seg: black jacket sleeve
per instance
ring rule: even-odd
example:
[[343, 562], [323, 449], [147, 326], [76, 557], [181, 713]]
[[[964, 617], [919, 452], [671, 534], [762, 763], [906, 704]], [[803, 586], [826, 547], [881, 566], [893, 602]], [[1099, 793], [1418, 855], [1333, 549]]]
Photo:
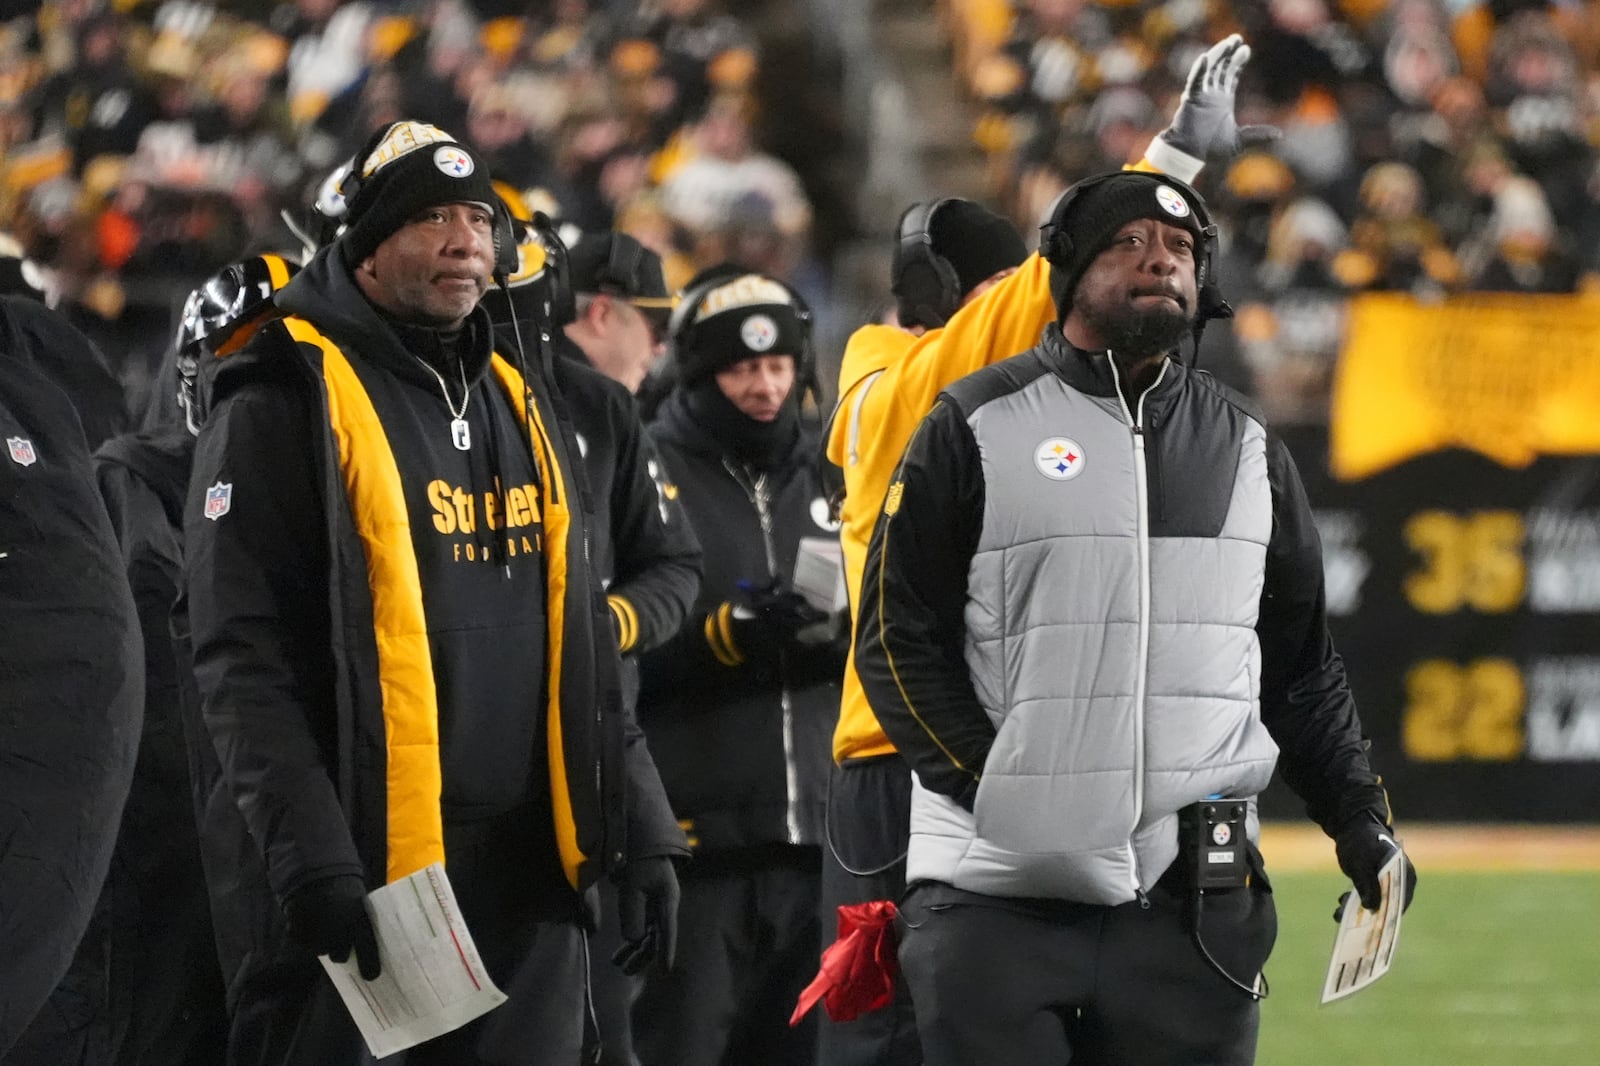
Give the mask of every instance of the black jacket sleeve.
[[[265, 860], [272, 886], [281, 899], [308, 881], [335, 874], [363, 872], [331, 777], [337, 718], [331, 651], [327, 536], [307, 400], [285, 384], [257, 382], [226, 398], [211, 416], [199, 440], [185, 518], [187, 592], [196, 681], [206, 726], [212, 737], [225, 780]], [[205, 515], [207, 490], [228, 485], [227, 512], [213, 519]]]
[[964, 616], [970, 564], [981, 527], [984, 493], [977, 444], [959, 412], [942, 399], [915, 431], [886, 497], [865, 564], [854, 661], [873, 713], [926, 788], [952, 797], [970, 809], [995, 729], [976, 697], [964, 656]]
[[1391, 819], [1386, 793], [1370, 765], [1354, 698], [1326, 625], [1324, 574], [1320, 542], [1301, 480], [1289, 451], [1274, 437], [1268, 444], [1274, 518], [1257, 629], [1262, 652], [1261, 717], [1280, 749], [1279, 770], [1289, 786], [1306, 802], [1308, 814], [1331, 836], [1353, 818], [1368, 812], [1386, 825]]
[[619, 629], [619, 648], [624, 653], [648, 651], [663, 644], [678, 631], [698, 593], [701, 575], [701, 547], [665, 476], [660, 459], [640, 421], [630, 398], [618, 421], [617, 467], [610, 501], [615, 574], [607, 595]]

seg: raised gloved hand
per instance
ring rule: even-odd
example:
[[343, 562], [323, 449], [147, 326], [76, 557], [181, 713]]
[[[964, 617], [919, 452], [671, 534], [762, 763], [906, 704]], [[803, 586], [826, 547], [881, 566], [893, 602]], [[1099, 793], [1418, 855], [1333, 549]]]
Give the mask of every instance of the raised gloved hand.
[[[1400, 848], [1390, 829], [1368, 813], [1363, 813], [1350, 821], [1335, 837], [1336, 855], [1339, 867], [1351, 880], [1364, 908], [1376, 911], [1382, 897], [1379, 876], [1380, 870]], [[1404, 894], [1402, 912], [1409, 907], [1414, 895], [1417, 873], [1410, 859], [1407, 855], [1404, 859]], [[1342, 897], [1334, 919], [1340, 920], [1349, 895], [1348, 891]]]
[[284, 903], [288, 933], [296, 941], [317, 955], [326, 955], [335, 963], [344, 963], [354, 950], [361, 978], [375, 980], [382, 971], [376, 935], [366, 905], [366, 888], [360, 876], [346, 874], [328, 877], [310, 882], [295, 890]]
[[1177, 110], [1169, 126], [1155, 137], [1144, 157], [1163, 172], [1187, 182], [1193, 181], [1209, 156], [1232, 157], [1249, 146], [1271, 142], [1283, 134], [1277, 127], [1266, 125], [1238, 126], [1234, 112], [1239, 76], [1252, 51], [1238, 34], [1230, 35], [1207, 50], [1193, 63]]
[[618, 875], [617, 893], [620, 931], [624, 943], [610, 958], [628, 976], [637, 975], [653, 962], [664, 972], [671, 968], [674, 959], [677, 933], [677, 914], [680, 892], [672, 860], [664, 855], [630, 860]]

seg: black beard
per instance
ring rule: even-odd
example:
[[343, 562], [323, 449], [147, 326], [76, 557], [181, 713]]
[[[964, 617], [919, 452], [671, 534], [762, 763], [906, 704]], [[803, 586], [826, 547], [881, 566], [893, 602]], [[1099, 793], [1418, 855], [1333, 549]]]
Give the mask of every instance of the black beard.
[[1077, 308], [1084, 321], [1109, 351], [1137, 359], [1166, 354], [1192, 331], [1192, 318], [1181, 309], [1155, 308], [1147, 310], [1127, 309], [1104, 310], [1079, 304]]

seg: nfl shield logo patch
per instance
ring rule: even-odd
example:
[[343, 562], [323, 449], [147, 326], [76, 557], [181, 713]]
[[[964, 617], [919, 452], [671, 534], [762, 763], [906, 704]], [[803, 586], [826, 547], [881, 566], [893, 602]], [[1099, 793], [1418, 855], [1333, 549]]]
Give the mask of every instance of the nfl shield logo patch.
[[203, 514], [205, 518], [215, 521], [227, 514], [231, 507], [231, 499], [232, 487], [231, 483], [222, 483], [220, 481], [206, 490]]
[[32, 443], [29, 439], [17, 437], [8, 437], [6, 441], [11, 459], [20, 466], [32, 466], [38, 459]]

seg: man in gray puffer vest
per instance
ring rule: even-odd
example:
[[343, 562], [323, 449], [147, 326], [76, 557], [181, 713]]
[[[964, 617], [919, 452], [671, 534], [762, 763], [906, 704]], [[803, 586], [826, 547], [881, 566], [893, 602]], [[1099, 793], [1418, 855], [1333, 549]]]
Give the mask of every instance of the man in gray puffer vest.
[[[875, 714], [916, 773], [900, 952], [928, 1065], [993, 1063], [1204, 1064], [1246, 1066], [1255, 1059], [1261, 969], [1276, 937], [1276, 915], [1258, 850], [1255, 800], [1277, 766], [1330, 837], [1365, 906], [1380, 904], [1379, 868], [1396, 852], [1386, 794], [1369, 763], [1352, 695], [1325, 626], [1321, 552], [1301, 482], [1289, 455], [1248, 401], [1175, 358], [1178, 342], [1228, 310], [1208, 275], [1216, 235], [1198, 195], [1182, 181], [1153, 173], [1120, 172], [1084, 181], [1062, 195], [1041, 235], [1058, 316], [1035, 348], [963, 379], [947, 390], [913, 436], [886, 498], [866, 564], [855, 661]], [[1222, 821], [1197, 844], [1208, 814]], [[1415, 882], [1407, 860], [1404, 901]]]

